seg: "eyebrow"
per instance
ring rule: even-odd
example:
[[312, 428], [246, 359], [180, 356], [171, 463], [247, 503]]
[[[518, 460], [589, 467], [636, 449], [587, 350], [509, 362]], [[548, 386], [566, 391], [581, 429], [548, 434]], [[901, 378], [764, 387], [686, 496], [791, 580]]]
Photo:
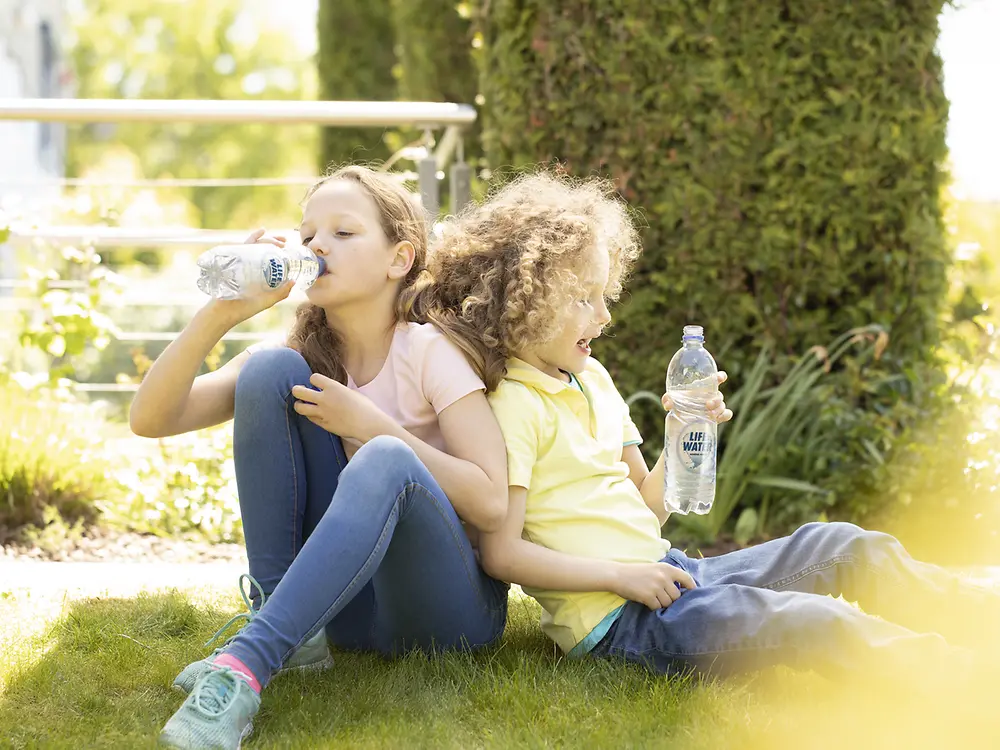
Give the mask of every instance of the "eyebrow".
[[[337, 213], [333, 214], [332, 218], [337, 219], [349, 219], [363, 224], [363, 220], [358, 215], [348, 212], [343, 213]], [[313, 227], [312, 223], [308, 222], [303, 219], [300, 223], [298, 228], [299, 232], [303, 226]]]

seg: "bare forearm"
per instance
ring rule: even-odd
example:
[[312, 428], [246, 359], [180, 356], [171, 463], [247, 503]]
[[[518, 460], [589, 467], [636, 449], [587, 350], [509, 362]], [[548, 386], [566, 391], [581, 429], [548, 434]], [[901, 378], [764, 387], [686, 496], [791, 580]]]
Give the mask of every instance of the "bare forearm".
[[147, 435], [171, 434], [184, 411], [194, 381], [201, 366], [212, 349], [232, 326], [225, 318], [215, 315], [207, 305], [199, 311], [176, 339], [167, 346], [146, 375], [133, 401], [130, 411], [130, 423], [136, 434]]
[[664, 455], [662, 451], [656, 463], [643, 480], [640, 492], [646, 505], [656, 514], [661, 526], [665, 524], [669, 516], [664, 503], [664, 490], [665, 472]]
[[494, 544], [503, 544], [502, 548], [490, 547], [490, 541], [486, 538], [481, 544], [488, 573], [499, 579], [520, 585], [550, 590], [594, 592], [592, 591], [615, 591], [617, 587], [617, 570], [619, 564], [611, 561], [573, 555], [549, 549], [522, 539], [510, 540]]

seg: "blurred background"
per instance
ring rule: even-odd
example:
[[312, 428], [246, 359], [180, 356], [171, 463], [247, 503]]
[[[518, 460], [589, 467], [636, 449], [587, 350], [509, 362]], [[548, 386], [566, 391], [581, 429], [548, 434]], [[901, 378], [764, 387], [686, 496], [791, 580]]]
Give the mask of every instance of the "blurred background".
[[[1000, 299], [1000, 102], [993, 93], [1000, 74], [1000, 3], [991, 0], [827, 3], [623, 2], [610, 9], [581, 0], [558, 3], [469, 0], [146, 0], [0, 0], [0, 98], [250, 100], [281, 107], [314, 100], [453, 102], [476, 108], [476, 123], [459, 131], [406, 125], [366, 128], [246, 121], [238, 123], [28, 121], [0, 118], [0, 545], [21, 556], [80, 559], [94, 537], [123, 534], [239, 543], [241, 538], [228, 426], [158, 441], [130, 437], [126, 421], [128, 402], [147, 368], [205, 299], [196, 289], [194, 259], [207, 246], [262, 225], [278, 232], [296, 226], [303, 193], [331, 163], [379, 162], [413, 185], [429, 161], [442, 215], [463, 198], [452, 167], [467, 164], [474, 198], [514, 168], [556, 163], [572, 174], [609, 176], [642, 218], [645, 254], [615, 314], [615, 326], [594, 349], [630, 400], [651, 461], [663, 442], [658, 393], [684, 323], [703, 324], [710, 349], [730, 375], [727, 398], [738, 418], [723, 428], [717, 506], [707, 518], [671, 521], [665, 532], [674, 542], [708, 554], [784, 534], [807, 520], [846, 519], [896, 533], [925, 559], [964, 565], [1000, 563], [1000, 380], [997, 376], [997, 306]], [[288, 324], [300, 296], [240, 327], [211, 354], [206, 371]]]

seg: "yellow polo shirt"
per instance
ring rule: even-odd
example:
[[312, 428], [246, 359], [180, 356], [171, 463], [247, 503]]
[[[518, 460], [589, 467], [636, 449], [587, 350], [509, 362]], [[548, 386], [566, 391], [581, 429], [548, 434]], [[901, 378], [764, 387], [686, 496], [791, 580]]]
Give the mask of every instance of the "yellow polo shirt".
[[[577, 378], [580, 389], [548, 375], [518, 359], [508, 360], [506, 377], [489, 399], [507, 445], [509, 484], [527, 488], [526, 513], [522, 535], [527, 541], [572, 555], [624, 562], [657, 562], [669, 551], [669, 543], [661, 537], [658, 518], [646, 505], [636, 485], [628, 478], [629, 470], [622, 457], [623, 445], [641, 443], [641, 437], [608, 372], [592, 357]], [[524, 588], [543, 607], [542, 629], [568, 654], [626, 601], [611, 592], [568, 592]]]

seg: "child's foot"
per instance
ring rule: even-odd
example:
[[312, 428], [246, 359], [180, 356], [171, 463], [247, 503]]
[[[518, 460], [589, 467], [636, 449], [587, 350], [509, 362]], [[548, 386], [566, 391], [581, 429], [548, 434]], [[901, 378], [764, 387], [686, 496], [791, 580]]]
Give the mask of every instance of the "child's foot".
[[[325, 630], [321, 630], [295, 651], [283, 667], [272, 676], [273, 679], [293, 671], [308, 671], [328, 669], [333, 663], [326, 637]], [[218, 648], [207, 658], [189, 664], [175, 679], [172, 684], [175, 689], [186, 694], [190, 692], [196, 682], [212, 668], [212, 662], [224, 649]]]
[[[322, 630], [307, 641], [290, 657], [288, 661], [273, 677], [292, 671], [321, 670], [332, 666], [333, 662], [325, 636], [326, 631]], [[221, 647], [216, 649], [207, 658], [189, 664], [173, 681], [172, 687], [188, 695], [194, 685], [206, 672], [214, 660], [223, 650], [232, 638], [229, 638]], [[247, 611], [236, 615], [220, 628], [205, 645], [209, 646], [218, 639], [231, 625], [240, 620], [251, 621], [260, 609], [253, 606], [251, 599], [244, 590], [243, 583], [245, 578], [250, 587], [255, 587], [259, 593], [262, 607], [267, 598], [257, 581], [249, 574], [241, 574], [239, 580], [240, 594], [247, 607]]]
[[252, 719], [259, 709], [260, 697], [241, 673], [229, 667], [212, 666], [193, 687], [192, 692], [160, 732], [159, 744], [180, 750], [236, 750], [252, 730]]

